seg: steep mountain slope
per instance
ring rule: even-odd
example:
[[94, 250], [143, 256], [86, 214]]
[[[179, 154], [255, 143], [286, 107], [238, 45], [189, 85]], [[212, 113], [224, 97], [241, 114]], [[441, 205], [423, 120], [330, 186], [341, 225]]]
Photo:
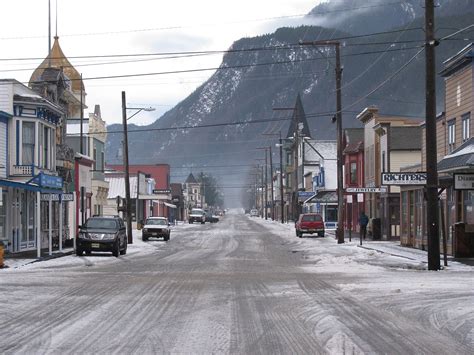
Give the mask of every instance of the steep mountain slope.
[[[237, 40], [223, 59], [221, 68], [193, 93], [151, 125], [145, 127], [129, 126], [130, 163], [169, 163], [174, 166], [231, 165], [255, 165], [256, 147], [269, 143], [262, 133], [287, 133], [291, 112], [273, 112], [274, 107], [293, 107], [298, 93], [300, 93], [313, 138], [335, 139], [335, 125], [330, 122], [335, 110], [334, 49], [297, 45], [300, 40], [340, 39], [342, 44], [343, 81], [342, 94], [344, 127], [360, 126], [355, 117], [366, 105], [378, 105], [382, 113], [422, 117], [424, 110], [424, 65], [423, 53], [392, 79], [387, 79], [405, 64], [419, 49], [423, 42], [423, 18], [413, 18], [421, 13], [419, 1], [404, 1], [392, 17], [405, 20], [399, 22], [381, 21], [376, 25], [366, 19], [369, 13], [376, 17], [380, 16], [381, 7], [370, 8], [362, 14], [353, 16], [347, 23], [354, 24], [351, 29], [352, 33], [316, 26], [304, 26], [296, 28], [282, 28], [271, 34]], [[472, 23], [473, 12], [437, 18], [437, 35], [441, 37]], [[437, 50], [437, 66], [441, 68], [442, 62], [468, 43], [457, 40], [442, 41]], [[120, 134], [110, 134], [107, 143], [107, 163], [121, 163], [120, 148], [122, 138]], [[350, 38], [354, 34], [386, 31], [395, 24], [400, 31], [381, 35]], [[236, 169], [234, 178], [227, 177], [224, 184], [241, 183], [247, 169]], [[443, 110], [443, 79], [438, 77], [438, 110]], [[367, 98], [363, 97], [385, 80], [385, 85]], [[438, 10], [446, 14], [453, 14], [452, 8], [443, 7]], [[110, 131], [121, 130], [120, 124], [107, 127]], [[360, 0], [353, 0], [355, 5], [367, 2]], [[457, 37], [472, 37], [472, 32]], [[260, 120], [268, 120], [269, 122], [251, 123]], [[204, 128], [191, 128], [197, 126], [209, 126]], [[175, 181], [183, 180], [179, 176]]]

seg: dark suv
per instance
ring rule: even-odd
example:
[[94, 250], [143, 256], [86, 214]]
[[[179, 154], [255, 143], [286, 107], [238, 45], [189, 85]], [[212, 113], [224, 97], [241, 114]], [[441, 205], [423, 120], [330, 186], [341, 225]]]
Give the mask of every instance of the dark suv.
[[127, 248], [127, 243], [126, 228], [123, 220], [118, 216], [113, 216], [109, 217], [103, 216], [98, 217], [90, 217], [80, 229], [76, 245], [76, 255], [82, 256], [83, 252], [89, 254], [93, 251], [101, 252], [110, 251], [116, 257], [126, 254]]

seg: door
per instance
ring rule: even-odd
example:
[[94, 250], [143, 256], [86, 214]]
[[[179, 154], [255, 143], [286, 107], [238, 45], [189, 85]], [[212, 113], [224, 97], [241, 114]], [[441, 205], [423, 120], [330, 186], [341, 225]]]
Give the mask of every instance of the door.
[[20, 237], [20, 250], [26, 250], [35, 248], [36, 244], [35, 239], [35, 198], [34, 193], [26, 190], [19, 190], [19, 211], [20, 217], [19, 219], [20, 223], [19, 227]]

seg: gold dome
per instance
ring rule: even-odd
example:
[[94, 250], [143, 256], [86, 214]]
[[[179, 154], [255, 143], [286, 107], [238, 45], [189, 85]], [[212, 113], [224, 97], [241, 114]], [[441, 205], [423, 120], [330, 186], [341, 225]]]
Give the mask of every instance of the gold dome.
[[30, 87], [33, 82], [39, 81], [45, 69], [49, 67], [61, 69], [68, 78], [71, 79], [72, 91], [76, 93], [80, 93], [81, 89], [85, 92], [83, 83], [81, 79], [81, 76], [77, 70], [73, 67], [64, 54], [60, 46], [58, 41], [59, 37], [55, 36], [53, 45], [50, 53], [33, 73], [30, 79], [29, 83]]

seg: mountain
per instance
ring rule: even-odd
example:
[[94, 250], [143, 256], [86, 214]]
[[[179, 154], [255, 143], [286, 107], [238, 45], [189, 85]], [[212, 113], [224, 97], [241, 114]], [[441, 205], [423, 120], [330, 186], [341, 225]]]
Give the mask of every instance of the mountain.
[[[330, 28], [342, 28], [354, 35], [385, 31], [395, 28], [406, 26], [416, 19], [424, 16], [423, 0], [373, 0], [369, 1], [365, 0], [332, 0], [323, 2], [315, 7], [309, 12], [308, 17], [312, 18], [320, 25]], [[439, 18], [459, 15], [473, 12], [473, 4], [472, 0], [443, 0], [437, 2], [436, 9], [436, 14]]]
[[[335, 139], [335, 125], [331, 122], [335, 109], [334, 49], [325, 47], [298, 46], [300, 40], [340, 39], [342, 46], [343, 81], [342, 85], [343, 128], [360, 126], [355, 117], [367, 105], [377, 105], [382, 113], [422, 117], [424, 113], [424, 76], [419, 74], [424, 72], [424, 54], [420, 53], [411, 63], [389, 80], [423, 45], [424, 33], [422, 29], [424, 22], [419, 0], [399, 1], [397, 6], [364, 8], [364, 11], [350, 11], [350, 20], [341, 8], [349, 2], [337, 0], [314, 7], [309, 16], [317, 21], [322, 21], [314, 14], [326, 12], [327, 20], [333, 18], [332, 27], [302, 26], [295, 28], [281, 28], [273, 33], [236, 41], [225, 55], [219, 70], [189, 96], [148, 127], [129, 125], [129, 139], [130, 163], [169, 163], [174, 166], [233, 165], [253, 165], [257, 154], [255, 148], [270, 143], [261, 133], [276, 133], [281, 130], [283, 137], [287, 134], [291, 112], [273, 111], [275, 107], [294, 107], [296, 98], [300, 93], [313, 138]], [[472, 1], [447, 0], [437, 10], [437, 34], [440, 38], [472, 23], [473, 12], [462, 6]], [[442, 62], [468, 43], [452, 39], [441, 42], [437, 49], [437, 65], [441, 70]], [[121, 163], [122, 157], [118, 155], [122, 138], [120, 134], [108, 134], [107, 149], [107, 163]], [[443, 109], [443, 78], [437, 77], [438, 111]], [[237, 170], [233, 179], [228, 178], [226, 182], [241, 181], [246, 168]], [[375, 36], [353, 36], [394, 29], [398, 31]], [[351, 7], [362, 7], [367, 1], [353, 0]], [[363, 97], [385, 81], [384, 86], [368, 97]], [[110, 125], [108, 131], [121, 131], [121, 125]], [[341, 12], [347, 19], [332, 15]], [[269, 122], [251, 123], [261, 119]], [[191, 128], [197, 126], [209, 126], [205, 128]]]

